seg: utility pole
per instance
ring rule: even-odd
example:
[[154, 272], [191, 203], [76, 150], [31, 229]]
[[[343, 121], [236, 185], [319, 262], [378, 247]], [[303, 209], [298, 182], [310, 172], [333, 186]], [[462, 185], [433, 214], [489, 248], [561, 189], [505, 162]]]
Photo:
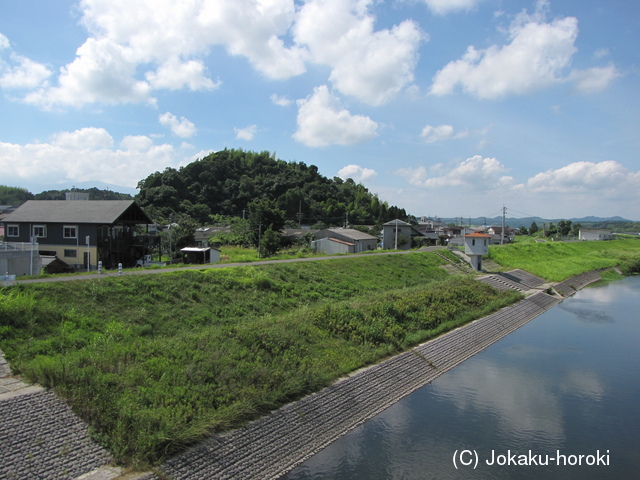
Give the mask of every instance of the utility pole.
[[301, 220], [302, 216], [301, 207], [301, 200], [299, 203], [298, 221], [298, 228], [301, 228]]
[[396, 218], [395, 225], [395, 244], [394, 249], [397, 250], [398, 244], [398, 221]]
[[501, 245], [504, 244], [505, 223], [506, 209], [506, 208], [503, 204], [502, 221], [502, 226], [501, 241]]

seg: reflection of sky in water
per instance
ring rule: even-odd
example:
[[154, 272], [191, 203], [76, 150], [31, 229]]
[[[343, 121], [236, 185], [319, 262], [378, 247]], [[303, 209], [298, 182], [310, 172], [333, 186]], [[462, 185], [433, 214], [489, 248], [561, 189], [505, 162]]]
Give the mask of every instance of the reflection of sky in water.
[[562, 410], [557, 393], [554, 389], [552, 381], [534, 371], [524, 372], [517, 368], [501, 367], [492, 361], [483, 360], [471, 362], [464, 368], [456, 368], [434, 385], [435, 393], [447, 397], [461, 410], [472, 409], [478, 414], [489, 414], [498, 419], [497, 426], [504, 432], [523, 439], [534, 437], [543, 438], [551, 445], [560, 444], [564, 439]]
[[[640, 384], [637, 380], [637, 367], [640, 363], [640, 276], [602, 287], [585, 289], [386, 410], [376, 417], [343, 437], [286, 476], [286, 480], [331, 479], [463, 479], [559, 478], [566, 479], [603, 478], [637, 478], [640, 462], [636, 451], [640, 441]], [[559, 449], [575, 454], [587, 454], [598, 449], [609, 449], [616, 454], [606, 471], [581, 468], [562, 469], [547, 467], [526, 470], [504, 467], [500, 469], [486, 467], [466, 472], [452, 469], [452, 456], [455, 449], [478, 449], [481, 455], [489, 455], [492, 449], [504, 451], [508, 449], [549, 453]]]

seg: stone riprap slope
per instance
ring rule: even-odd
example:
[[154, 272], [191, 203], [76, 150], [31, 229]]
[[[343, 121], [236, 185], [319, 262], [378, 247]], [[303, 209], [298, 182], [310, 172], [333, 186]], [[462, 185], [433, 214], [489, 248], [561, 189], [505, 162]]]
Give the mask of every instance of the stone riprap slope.
[[[277, 478], [319, 451], [333, 441], [401, 399], [560, 302], [560, 298], [540, 292], [512, 306], [455, 330], [413, 349], [344, 379], [318, 392], [286, 406], [261, 419], [250, 423], [244, 428], [222, 435], [215, 436], [184, 453], [171, 459], [161, 466], [162, 473], [175, 480], [216, 479], [264, 479]], [[146, 480], [159, 478], [151, 474]]]
[[581, 274], [554, 285], [554, 290], [564, 297], [568, 297], [574, 295], [579, 290], [587, 286], [600, 280], [600, 276], [601, 270], [597, 270]]
[[496, 273], [479, 277], [478, 280], [488, 284], [501, 291], [512, 289], [523, 292], [538, 288], [545, 284], [545, 280], [541, 278], [519, 269], [508, 272]]
[[54, 480], [75, 479], [109, 463], [111, 458], [108, 452], [93, 442], [89, 437], [86, 424], [73, 414], [67, 405], [52, 393], [34, 385], [28, 385], [11, 375], [11, 371], [0, 350], [0, 479], [32, 480], [39, 479], [49, 479]]

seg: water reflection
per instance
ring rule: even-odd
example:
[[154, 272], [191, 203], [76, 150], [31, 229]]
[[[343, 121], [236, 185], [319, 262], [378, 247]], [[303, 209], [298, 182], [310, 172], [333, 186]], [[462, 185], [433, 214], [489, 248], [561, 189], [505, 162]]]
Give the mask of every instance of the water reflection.
[[[532, 478], [637, 478], [640, 460], [636, 453], [640, 440], [640, 406], [640, 384], [637, 380], [637, 367], [640, 363], [640, 322], [637, 313], [640, 309], [640, 276], [602, 287], [585, 289], [391, 407], [334, 443], [284, 477], [288, 480], [319, 479], [419, 479], [480, 478], [491, 479]], [[452, 464], [453, 451], [472, 448], [487, 459], [492, 451], [555, 452], [559, 449], [568, 454], [590, 454], [599, 449], [612, 451], [611, 465], [606, 467], [489, 467], [481, 464], [476, 470], [455, 470]]]

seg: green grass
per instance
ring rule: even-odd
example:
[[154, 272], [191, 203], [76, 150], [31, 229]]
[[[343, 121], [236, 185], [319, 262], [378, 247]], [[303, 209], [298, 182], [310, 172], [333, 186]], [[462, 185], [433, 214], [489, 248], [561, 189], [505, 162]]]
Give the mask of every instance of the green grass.
[[547, 241], [538, 243], [520, 242], [499, 246], [490, 246], [489, 257], [507, 270], [519, 268], [549, 280], [558, 282], [584, 272], [611, 267], [619, 267], [627, 274], [636, 272], [640, 263], [640, 239], [623, 239], [608, 241], [558, 242]]
[[516, 294], [501, 293], [472, 280], [448, 276], [436, 255], [421, 253], [398, 255], [243, 267], [41, 284], [23, 285], [0, 289], [0, 345], [17, 373], [54, 390], [66, 399], [77, 413], [90, 424], [95, 437], [123, 464], [137, 466], [156, 463], [211, 433], [226, 430], [330, 383], [333, 379], [422, 341], [444, 328], [449, 328], [516, 300]]

